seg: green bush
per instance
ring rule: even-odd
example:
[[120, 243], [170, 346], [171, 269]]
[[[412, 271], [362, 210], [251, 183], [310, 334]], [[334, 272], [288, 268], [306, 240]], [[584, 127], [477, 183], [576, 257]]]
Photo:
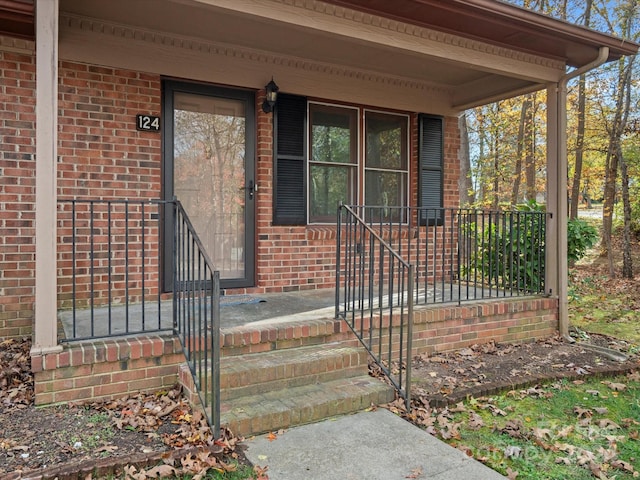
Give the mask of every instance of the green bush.
[[[512, 289], [525, 292], [536, 293], [544, 291], [544, 250], [546, 219], [543, 206], [533, 202], [516, 206], [516, 211], [506, 212], [494, 212], [487, 218], [467, 223], [467, 231], [463, 233], [470, 255], [470, 260], [461, 271], [468, 278], [483, 277], [488, 284], [499, 288]], [[482, 226], [478, 228], [480, 221]]]
[[567, 244], [568, 242], [568, 259], [570, 264], [574, 264], [578, 260], [584, 257], [588, 248], [592, 247], [596, 242], [598, 238], [598, 232], [596, 228], [584, 220], [577, 218], [568, 220]]
[[[473, 222], [468, 222], [462, 232], [462, 238], [469, 252], [469, 260], [462, 269], [462, 274], [468, 278], [481, 277], [491, 285], [502, 288], [534, 293], [544, 292], [544, 283], [545, 267], [544, 262], [546, 218], [544, 206], [533, 202], [517, 206], [513, 212], [494, 212], [494, 216]], [[575, 219], [568, 222], [568, 260], [571, 265], [584, 256], [587, 250], [595, 244], [598, 238], [598, 230], [583, 219]]]

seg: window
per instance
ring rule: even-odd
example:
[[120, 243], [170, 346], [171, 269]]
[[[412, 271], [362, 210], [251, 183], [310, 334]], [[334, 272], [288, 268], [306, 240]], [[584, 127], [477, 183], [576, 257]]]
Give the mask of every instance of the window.
[[380, 218], [397, 221], [402, 213], [402, 209], [394, 209], [389, 207], [402, 207], [407, 205], [408, 185], [408, 156], [407, 117], [374, 112], [365, 112], [365, 123], [366, 141], [365, 148], [365, 206], [381, 206], [380, 211], [374, 214]]
[[[274, 118], [274, 225], [304, 225], [308, 223], [335, 223], [338, 203], [380, 206], [383, 218], [390, 221], [400, 221], [400, 211], [390, 207], [408, 206], [409, 202], [410, 169], [409, 148], [409, 116], [349, 107], [310, 102], [304, 97], [282, 94], [278, 98]], [[434, 209], [420, 218], [423, 224], [440, 223], [443, 203], [443, 118], [420, 114], [418, 138], [418, 182], [418, 206]]]
[[353, 109], [316, 104], [309, 104], [309, 122], [310, 126], [309, 137], [310, 150], [309, 161], [309, 222], [333, 222], [336, 217], [337, 206], [341, 202], [348, 204], [356, 203], [357, 193], [357, 110]]

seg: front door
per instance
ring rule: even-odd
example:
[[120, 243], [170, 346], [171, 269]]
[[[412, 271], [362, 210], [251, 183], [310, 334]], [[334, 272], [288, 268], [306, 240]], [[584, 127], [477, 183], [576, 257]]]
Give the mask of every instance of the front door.
[[255, 202], [254, 179], [255, 157], [255, 98], [252, 92], [169, 81], [164, 82], [165, 107], [164, 149], [165, 199], [177, 198], [182, 204], [213, 263], [213, 268], [220, 271], [222, 287], [227, 288], [254, 286], [254, 208]]

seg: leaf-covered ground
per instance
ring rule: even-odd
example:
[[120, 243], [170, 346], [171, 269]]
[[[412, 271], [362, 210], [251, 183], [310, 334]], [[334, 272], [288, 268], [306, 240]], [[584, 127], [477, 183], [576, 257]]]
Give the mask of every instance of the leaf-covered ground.
[[[248, 464], [238, 445], [239, 440], [226, 430], [222, 439], [214, 441], [205, 418], [198, 410], [192, 410], [178, 388], [104, 402], [36, 408], [33, 404], [33, 380], [30, 370], [29, 352], [30, 342], [26, 339], [21, 341], [9, 340], [0, 343], [0, 478], [42, 470], [45, 479], [56, 477], [55, 468], [63, 466], [69, 471], [80, 470], [82, 466], [104, 464], [106, 473], [111, 470], [126, 474], [126, 478], [134, 480], [189, 474], [199, 478], [211, 471], [227, 472]], [[256, 467], [252, 478], [266, 478], [261, 468]]]

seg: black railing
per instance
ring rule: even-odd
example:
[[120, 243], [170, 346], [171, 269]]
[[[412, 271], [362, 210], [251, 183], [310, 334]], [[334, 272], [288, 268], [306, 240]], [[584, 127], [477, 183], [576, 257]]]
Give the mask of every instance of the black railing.
[[[62, 328], [60, 341], [64, 342], [167, 331], [178, 334], [202, 404], [217, 438], [220, 432], [219, 357], [220, 314], [219, 309], [219, 277], [179, 201], [145, 200], [73, 200], [58, 200], [58, 286], [59, 318]], [[165, 247], [172, 251], [170, 272], [166, 271], [163, 260]], [[171, 276], [171, 292], [163, 292], [162, 274]], [[173, 235], [164, 235], [168, 224]]]
[[157, 200], [73, 200], [58, 200], [58, 286], [59, 318], [63, 329], [61, 341], [68, 341], [173, 330], [171, 305], [166, 303], [159, 282], [161, 267], [161, 219], [173, 213], [173, 204]]
[[340, 206], [338, 218], [338, 243], [336, 271], [336, 318], [343, 318], [370, 354], [374, 361], [404, 399], [408, 410], [410, 403], [411, 365], [414, 286], [415, 268], [402, 259], [376, 231], [362, 221], [350, 207]]
[[219, 437], [220, 425], [220, 276], [218, 271], [214, 270], [213, 264], [204, 248], [180, 202], [176, 200], [174, 222], [174, 282], [173, 306], [174, 318], [174, 328], [179, 337], [203, 407], [206, 411], [213, 429], [215, 439]]
[[433, 209], [402, 207], [360, 207], [351, 207], [356, 214], [408, 263], [415, 266], [415, 304], [461, 302], [491, 298], [545, 294], [545, 238], [547, 213], [537, 211], [489, 211], [474, 209]]
[[341, 206], [338, 211], [336, 278], [336, 317], [344, 318], [401, 395], [409, 405], [412, 319], [414, 305], [439, 304], [451, 302], [459, 303], [475, 300], [545, 294], [544, 276], [546, 213], [537, 211], [485, 211], [473, 209], [430, 209], [403, 207]]

